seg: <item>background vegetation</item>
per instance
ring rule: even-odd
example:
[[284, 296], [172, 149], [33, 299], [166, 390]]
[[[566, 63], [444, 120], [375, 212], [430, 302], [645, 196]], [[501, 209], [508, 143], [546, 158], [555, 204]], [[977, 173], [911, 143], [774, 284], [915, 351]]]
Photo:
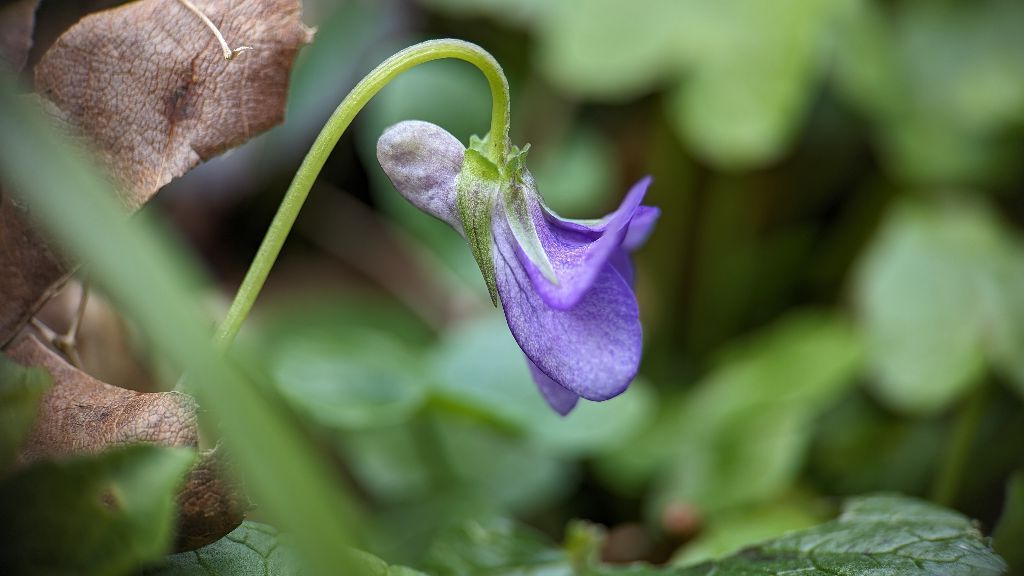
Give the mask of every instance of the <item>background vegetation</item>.
[[[561, 542], [573, 518], [607, 526], [604, 559], [684, 563], [708, 558], [834, 517], [841, 497], [891, 491], [935, 501], [977, 519], [987, 535], [1000, 519], [1011, 477], [1024, 467], [1024, 193], [1024, 4], [1018, 1], [696, 0], [429, 0], [398, 2], [308, 0], [304, 20], [319, 30], [295, 64], [286, 124], [168, 185], [151, 207], [198, 256], [223, 297], [236, 287], [295, 169], [325, 119], [358, 78], [388, 55], [421, 39], [452, 36], [480, 44], [502, 63], [513, 87], [513, 143], [532, 145], [528, 162], [548, 203], [566, 217], [591, 217], [611, 210], [631, 183], [648, 173], [656, 178], [647, 201], [664, 212], [649, 245], [638, 253], [637, 290], [646, 332], [641, 376], [623, 396], [601, 404], [584, 403], [563, 420], [544, 405], [461, 237], [404, 203], [375, 162], [374, 145], [385, 126], [411, 117], [438, 123], [465, 141], [486, 130], [490, 102], [484, 80], [465, 63], [433, 62], [402, 76], [365, 109], [329, 160], [239, 344], [240, 353], [300, 417], [313, 446], [343, 472], [358, 504], [360, 545], [390, 562], [458, 574], [437, 551], [437, 538], [472, 521], [487, 525], [510, 517]], [[177, 377], [153, 355], [145, 371], [150, 389], [167, 389]], [[1016, 568], [1022, 543], [1009, 536], [1002, 551]], [[139, 375], [109, 371], [107, 381], [139, 387]]]

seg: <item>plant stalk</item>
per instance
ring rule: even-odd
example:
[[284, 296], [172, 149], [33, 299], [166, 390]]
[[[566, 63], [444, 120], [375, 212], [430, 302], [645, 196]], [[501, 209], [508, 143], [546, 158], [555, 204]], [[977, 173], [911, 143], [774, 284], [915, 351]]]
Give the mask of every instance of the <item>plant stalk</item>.
[[223, 321], [217, 331], [216, 340], [224, 349], [230, 346], [250, 311], [301, 209], [315, 180], [336, 144], [353, 119], [371, 98], [398, 75], [420, 64], [435, 60], [452, 58], [469, 62], [478, 68], [487, 79], [492, 95], [492, 110], [490, 130], [490, 159], [501, 166], [509, 148], [510, 98], [507, 80], [498, 62], [479, 46], [460, 40], [444, 39], [427, 41], [404, 49], [387, 59], [360, 81], [338, 106], [314, 142], [298, 170]]

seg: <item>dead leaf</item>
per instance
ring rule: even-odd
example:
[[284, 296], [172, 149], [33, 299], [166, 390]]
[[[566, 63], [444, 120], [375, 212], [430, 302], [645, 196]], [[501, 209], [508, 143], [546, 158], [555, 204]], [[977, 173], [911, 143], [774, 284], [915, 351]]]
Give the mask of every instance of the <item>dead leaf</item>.
[[33, 227], [27, 224], [27, 215], [15, 205], [12, 198], [0, 191], [0, 348], [10, 341], [48, 299], [58, 292], [69, 275], [70, 265], [50, 248]]
[[239, 526], [244, 518], [243, 511], [249, 507], [239, 486], [230, 480], [224, 469], [223, 452], [218, 448], [200, 452], [197, 462], [190, 472], [184, 488], [178, 495], [178, 526], [176, 550], [181, 551], [197, 549], [217, 541]]
[[311, 40], [312, 31], [302, 24], [300, 0], [213, 0], [196, 3], [232, 43], [254, 47], [231, 61], [225, 60], [215, 38], [202, 21], [175, 0], [143, 0], [88, 16], [60, 36], [35, 68], [36, 90], [54, 105], [56, 115], [73, 126], [90, 140], [95, 154], [121, 184], [122, 201], [133, 211], [146, 202], [159, 188], [206, 159], [225, 151], [282, 121], [291, 65], [299, 48]]
[[[312, 32], [302, 24], [300, 0], [215, 0], [198, 5], [235, 42], [241, 41], [254, 47], [230, 62], [223, 59], [215, 38], [199, 19], [174, 0], [144, 0], [87, 16], [60, 36], [35, 68], [37, 90], [47, 98], [56, 122], [86, 136], [92, 150], [121, 184], [119, 192], [127, 208], [134, 211], [152, 197], [160, 187], [204, 160], [239, 144], [282, 120], [291, 65], [300, 46], [311, 40]], [[72, 267], [48, 246], [7, 198], [0, 194], [0, 346], [7, 344], [67, 278]]]
[[[144, 392], [159, 390], [159, 385], [153, 378], [145, 362], [144, 343], [141, 338], [117, 311], [101, 291], [92, 288], [85, 299], [86, 304], [77, 331], [74, 346], [79, 361], [78, 368], [95, 378], [113, 386]], [[58, 334], [66, 334], [71, 331], [83, 297], [83, 285], [78, 279], [73, 278], [35, 314], [35, 318]]]
[[[36, 420], [19, 453], [19, 466], [33, 461], [101, 451], [112, 446], [140, 442], [196, 448], [199, 440], [196, 402], [189, 396], [178, 392], [142, 393], [108, 385], [76, 369], [30, 334], [22, 334], [7, 348], [6, 355], [22, 365], [44, 367], [53, 376], [53, 385], [41, 400]], [[196, 548], [219, 539], [241, 523], [245, 506], [237, 487], [224, 480], [218, 453], [215, 449], [202, 452], [178, 497], [179, 550]]]
[[19, 0], [0, 8], [0, 64], [4, 64], [9, 70], [20, 72], [24, 67], [33, 43], [33, 33], [35, 21], [35, 13], [40, 0]]
[[97, 452], [109, 446], [137, 442], [150, 442], [170, 446], [194, 447], [198, 445], [198, 430], [195, 401], [188, 395], [176, 392], [142, 393], [108, 385], [78, 370], [30, 334], [17, 339], [5, 352], [9, 357], [22, 365], [45, 367], [53, 376], [54, 384], [41, 401], [38, 417], [20, 452], [19, 461], [28, 462], [38, 459]]

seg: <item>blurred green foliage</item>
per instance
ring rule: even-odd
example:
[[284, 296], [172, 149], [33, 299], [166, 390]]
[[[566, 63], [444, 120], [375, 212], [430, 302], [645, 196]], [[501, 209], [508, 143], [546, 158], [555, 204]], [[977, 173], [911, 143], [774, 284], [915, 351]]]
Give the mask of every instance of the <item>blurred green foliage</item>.
[[[389, 53], [427, 37], [454, 36], [477, 42], [494, 53], [511, 77], [515, 144], [533, 143], [528, 162], [549, 204], [568, 217], [592, 217], [611, 210], [628, 185], [647, 172], [656, 177], [648, 202], [663, 208], [662, 221], [636, 263], [647, 350], [640, 378], [623, 396], [601, 404], [583, 403], [567, 418], [556, 417], [542, 401], [461, 237], [403, 202], [375, 163], [375, 142], [385, 126], [409, 117], [438, 123], [465, 141], [487, 129], [487, 85], [470, 66], [433, 62], [398, 79], [367, 107], [328, 163], [315, 195], [328, 199], [317, 218], [304, 216], [240, 345], [255, 391], [306, 447], [299, 456], [329, 462], [358, 497], [359, 531], [371, 553], [437, 574], [570, 574], [576, 557], [545, 542], [562, 538], [572, 517], [609, 525], [609, 548], [621, 537], [616, 528], [638, 527], [642, 537], [627, 544], [633, 559], [674, 561], [670, 573], [740, 570], [751, 557], [731, 552], [789, 531], [807, 529], [755, 549], [761, 554], [798, 555], [768, 569], [804, 566], [800, 555], [825, 535], [871, 545], [937, 529], [978, 554], [976, 568], [998, 572], [1000, 567], [963, 516], [914, 501], [891, 498], [856, 500], [840, 519], [809, 529], [832, 515], [836, 497], [887, 490], [923, 497], [948, 488], [949, 504], [992, 530], [1005, 506], [995, 545], [1019, 571], [1015, 548], [1021, 484], [1009, 476], [1024, 465], [1018, 438], [1024, 431], [1024, 264], [1020, 229], [1024, 221], [1024, 4], [1016, 0], [635, 0], [421, 0], [415, 3], [307, 1], [319, 31], [296, 68], [288, 123], [265, 138], [181, 180], [163, 193], [162, 206], [184, 226], [206, 221], [205, 234], [188, 235], [229, 290], [235, 285], [305, 147], [348, 87]], [[273, 530], [249, 522], [231, 539], [201, 553], [266, 562]], [[227, 173], [246, 194], [217, 212], [202, 209], [203, 171]], [[288, 515], [287, 498], [318, 493], [305, 478], [290, 475], [289, 492], [258, 515], [276, 523]], [[267, 434], [257, 442], [274, 466], [290, 467], [290, 449]], [[232, 430], [266, 425], [239, 406]], [[320, 239], [341, 236], [351, 248], [338, 252]], [[166, 573], [190, 573], [179, 556]], [[671, 512], [689, 513], [685, 527], [672, 523]], [[302, 533], [315, 535], [321, 526], [311, 519]], [[230, 397], [213, 401], [215, 411], [231, 406]], [[827, 561], [857, 563], [824, 550]]]
[[0, 482], [0, 516], [4, 518], [3, 545], [0, 549], [0, 565], [10, 574], [84, 574], [97, 576], [123, 574], [146, 562], [158, 561], [166, 552], [173, 541], [176, 492], [193, 460], [193, 451], [185, 449], [140, 445], [112, 450], [97, 456], [88, 456], [56, 462], [41, 462], [11, 475]]
[[4, 472], [14, 463], [18, 449], [26, 437], [34, 420], [40, 399], [52, 384], [52, 379], [46, 371], [38, 368], [26, 369], [0, 355], [0, 473]]

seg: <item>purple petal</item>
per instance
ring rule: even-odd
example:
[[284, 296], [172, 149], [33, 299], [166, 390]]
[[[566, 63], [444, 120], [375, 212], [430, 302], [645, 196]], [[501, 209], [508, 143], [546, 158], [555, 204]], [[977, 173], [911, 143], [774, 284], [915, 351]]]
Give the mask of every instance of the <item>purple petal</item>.
[[630, 286], [634, 286], [635, 280], [635, 271], [630, 254], [624, 249], [618, 249], [609, 260], [609, 264], [617, 271]]
[[378, 161], [397, 190], [416, 207], [444, 221], [462, 234], [462, 226], [456, 206], [456, 180], [461, 170], [465, 152], [464, 146], [452, 135], [439, 126], [421, 121], [403, 121], [387, 129], [378, 140], [377, 147]]
[[562, 219], [545, 209], [537, 198], [529, 198], [531, 213], [538, 237], [558, 280], [557, 284], [551, 282], [528, 258], [523, 260], [533, 286], [549, 306], [560, 309], [573, 308], [591, 288], [597, 278], [621, 245], [651, 181], [648, 176], [634, 185], [618, 209], [597, 224], [589, 225]]
[[552, 409], [563, 416], [567, 415], [576, 405], [579, 399], [578, 395], [555, 382], [542, 371], [527, 357], [526, 359], [533, 379], [544, 398]]
[[659, 208], [651, 206], [639, 206], [629, 224], [627, 232], [622, 244], [625, 249], [629, 251], [634, 251], [640, 248], [647, 240], [652, 232], [661, 212]]
[[651, 176], [646, 176], [634, 184], [627, 193], [619, 207], [614, 211], [598, 219], [573, 219], [563, 218], [554, 214], [549, 210], [557, 221], [559, 226], [566, 229], [584, 232], [601, 233], [608, 229], [610, 225], [617, 221], [621, 222], [623, 217], [635, 217], [635, 210], [652, 209], [657, 210], [657, 208], [646, 206], [636, 207], [641, 202], [653, 180]]
[[540, 371], [555, 383], [588, 400], [606, 400], [623, 392], [636, 375], [641, 357], [642, 333], [636, 300], [630, 287], [619, 273], [608, 263], [601, 266], [590, 288], [572, 309], [557, 309], [550, 306], [534, 288], [526, 268], [530, 263], [521, 253], [503, 214], [499, 212], [494, 218], [495, 266], [498, 291], [510, 330], [523, 351]]

